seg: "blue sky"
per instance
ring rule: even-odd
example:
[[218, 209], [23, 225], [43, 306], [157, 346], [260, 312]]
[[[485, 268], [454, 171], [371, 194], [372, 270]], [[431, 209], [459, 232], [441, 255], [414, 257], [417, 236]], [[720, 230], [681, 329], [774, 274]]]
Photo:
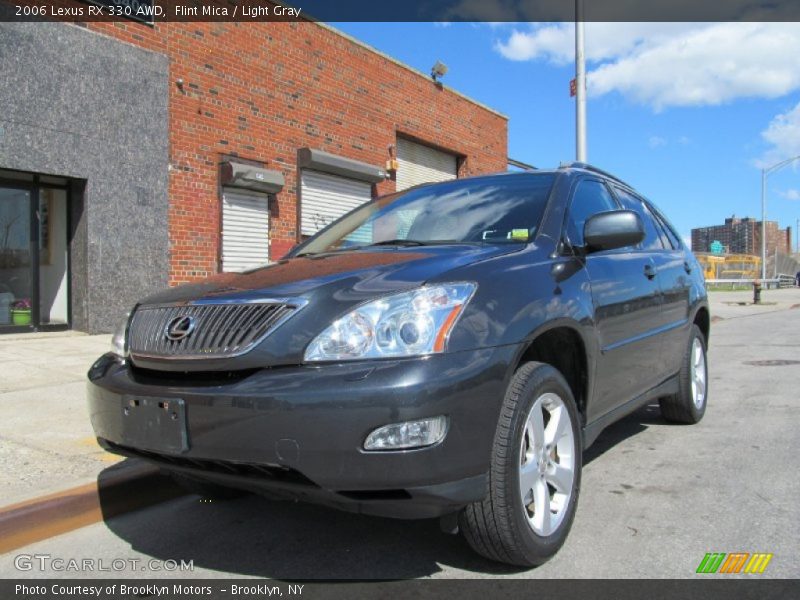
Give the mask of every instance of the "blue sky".
[[[722, 23], [703, 24], [587, 23], [586, 30], [588, 85], [588, 161], [623, 178], [664, 209], [685, 238], [693, 227], [718, 224], [730, 215], [760, 217], [760, 167], [800, 154], [800, 24]], [[369, 23], [337, 23], [333, 26], [426, 73], [437, 59], [449, 65], [444, 84], [509, 115], [509, 156], [544, 168], [575, 157], [574, 100], [569, 97], [569, 82], [573, 75], [574, 32], [571, 24]], [[793, 229], [800, 214], [800, 162], [769, 176], [767, 217]]]

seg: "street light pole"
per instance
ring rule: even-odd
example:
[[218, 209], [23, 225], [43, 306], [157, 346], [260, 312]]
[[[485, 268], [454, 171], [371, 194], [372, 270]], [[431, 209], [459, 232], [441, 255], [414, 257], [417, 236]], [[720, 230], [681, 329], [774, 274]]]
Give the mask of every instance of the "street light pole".
[[762, 210], [761, 227], [761, 262], [762, 264], [761, 275], [762, 283], [766, 278], [766, 186], [767, 170], [762, 167], [761, 188], [761, 206]]
[[575, 47], [576, 69], [576, 142], [576, 160], [580, 162], [587, 162], [586, 124], [586, 89], [585, 66], [583, 10], [583, 0], [576, 0]]
[[762, 169], [761, 195], [762, 213], [762, 218], [761, 235], [762, 239], [761, 258], [762, 265], [761, 274], [762, 280], [766, 280], [766, 187], [768, 175], [796, 161], [800, 160], [800, 155], [798, 155]]

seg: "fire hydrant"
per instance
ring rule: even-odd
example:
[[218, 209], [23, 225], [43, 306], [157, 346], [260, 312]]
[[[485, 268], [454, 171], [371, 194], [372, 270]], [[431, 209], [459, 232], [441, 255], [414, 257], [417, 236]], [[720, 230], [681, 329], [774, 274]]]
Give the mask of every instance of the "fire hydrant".
[[753, 282], [753, 304], [761, 304], [761, 282], [757, 280]]

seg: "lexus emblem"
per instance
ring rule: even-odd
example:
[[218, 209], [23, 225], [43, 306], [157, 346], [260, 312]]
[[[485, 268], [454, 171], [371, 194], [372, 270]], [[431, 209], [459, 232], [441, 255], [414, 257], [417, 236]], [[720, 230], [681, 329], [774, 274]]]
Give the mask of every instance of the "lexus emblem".
[[194, 317], [185, 315], [171, 319], [165, 328], [164, 333], [165, 337], [172, 341], [179, 341], [184, 339], [190, 335], [194, 330], [196, 325], [196, 321]]

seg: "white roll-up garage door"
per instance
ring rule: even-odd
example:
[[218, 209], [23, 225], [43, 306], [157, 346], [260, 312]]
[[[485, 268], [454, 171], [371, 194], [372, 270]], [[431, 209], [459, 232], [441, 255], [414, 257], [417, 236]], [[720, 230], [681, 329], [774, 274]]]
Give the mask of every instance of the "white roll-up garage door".
[[222, 229], [222, 270], [226, 272], [242, 270], [269, 262], [269, 223], [268, 196], [265, 194], [230, 188], [225, 188], [223, 192]]
[[305, 169], [301, 173], [301, 234], [306, 235], [312, 235], [344, 214], [370, 200], [372, 187], [370, 183], [311, 170]]
[[402, 138], [397, 138], [397, 153], [398, 167], [396, 183], [397, 191], [402, 190], [419, 184], [451, 180], [457, 178], [457, 157], [446, 152]]

